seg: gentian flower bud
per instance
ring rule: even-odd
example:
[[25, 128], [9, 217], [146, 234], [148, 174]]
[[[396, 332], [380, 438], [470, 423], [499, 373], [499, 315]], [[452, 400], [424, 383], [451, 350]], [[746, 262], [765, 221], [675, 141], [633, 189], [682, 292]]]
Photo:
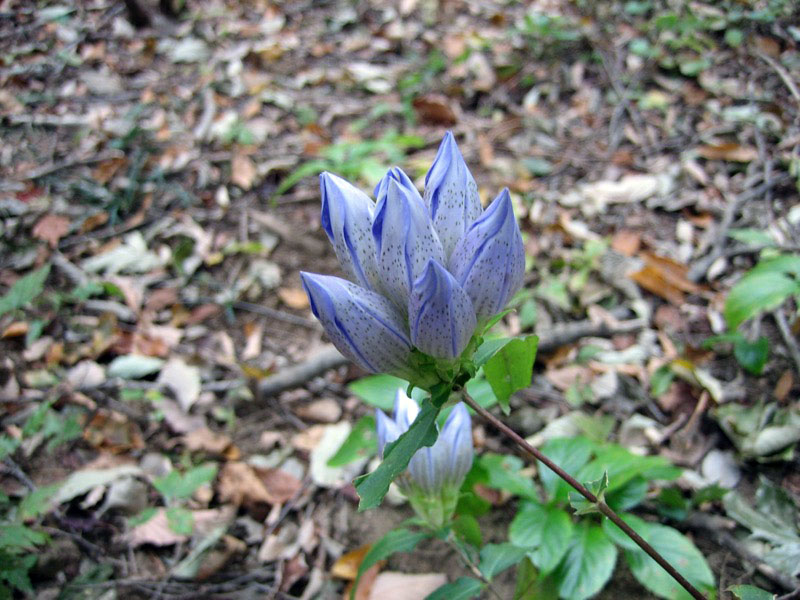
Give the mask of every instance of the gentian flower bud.
[[390, 373], [411, 380], [415, 377], [408, 367], [411, 350], [411, 345], [403, 315], [383, 296], [337, 277], [301, 272], [302, 284], [309, 298], [312, 312], [322, 324], [327, 335], [340, 352], [366, 370], [378, 373]]
[[449, 262], [449, 270], [467, 293], [472, 301], [478, 321], [484, 321], [501, 312], [514, 293], [521, 287], [524, 274], [524, 249], [520, 231], [514, 215], [508, 190], [504, 189], [480, 217], [474, 222], [457, 243]]
[[431, 259], [422, 275], [414, 283], [409, 301], [409, 324], [412, 343], [421, 351], [436, 358], [453, 359], [461, 355], [477, 326], [476, 316], [470, 298], [455, 279], [441, 264]]
[[437, 154], [425, 178], [424, 199], [444, 250], [445, 258], [448, 260], [458, 241], [471, 224], [479, 217], [482, 211], [477, 186], [467, 166], [451, 132], [447, 131], [440, 145]]
[[413, 188], [410, 189], [393, 178], [389, 179], [385, 196], [381, 197], [376, 209], [372, 231], [376, 243], [378, 272], [382, 291], [399, 307], [406, 311], [408, 304], [409, 294], [414, 282], [420, 275], [431, 258], [443, 264], [443, 253], [441, 245], [419, 193]]
[[378, 183], [374, 189], [374, 193], [376, 200], [376, 204], [381, 202], [387, 195], [390, 181], [395, 181], [410, 192], [413, 196], [421, 198], [419, 192], [413, 182], [403, 170], [398, 167], [391, 167]]
[[375, 205], [369, 197], [345, 180], [325, 171], [320, 177], [320, 184], [322, 200], [321, 223], [333, 246], [343, 270], [359, 285], [368, 289], [374, 289], [378, 279], [377, 274], [375, 242], [371, 232]]
[[[458, 497], [458, 492], [473, 462], [473, 448], [470, 415], [464, 403], [458, 403], [452, 410], [433, 446], [419, 449], [411, 459], [407, 471], [397, 481], [399, 487], [408, 498], [416, 512], [431, 525], [439, 527], [449, 520], [453, 513]], [[395, 440], [407, 430], [419, 412], [416, 402], [407, 396], [402, 389], [398, 389], [394, 407], [394, 418], [389, 418], [380, 409], [376, 410], [376, 425], [379, 453], [382, 458], [386, 444]]]

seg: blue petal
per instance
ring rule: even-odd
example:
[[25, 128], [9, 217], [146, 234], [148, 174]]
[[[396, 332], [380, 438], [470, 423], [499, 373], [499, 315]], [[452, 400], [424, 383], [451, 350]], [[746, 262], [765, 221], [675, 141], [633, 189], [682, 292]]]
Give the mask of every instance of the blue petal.
[[459, 240], [449, 261], [449, 269], [470, 297], [479, 321], [485, 320], [502, 311], [511, 297], [521, 287], [524, 274], [524, 251], [522, 239], [514, 214], [508, 190], [504, 189], [481, 216]]
[[401, 432], [405, 432], [410, 426], [416, 418], [420, 410], [418, 404], [404, 392], [403, 388], [398, 388], [395, 399], [394, 408], [394, 420]]
[[482, 211], [477, 186], [467, 166], [451, 132], [447, 131], [443, 139], [431, 167], [426, 176], [424, 198], [445, 253], [445, 259], [449, 258], [458, 240], [469, 227], [480, 215]]
[[393, 419], [390, 419], [381, 409], [376, 409], [375, 413], [378, 450], [379, 456], [383, 458], [384, 449], [386, 445], [396, 440], [400, 436], [402, 432]]
[[414, 281], [423, 271], [430, 258], [443, 263], [443, 253], [441, 245], [423, 202], [416, 190], [410, 189], [392, 177], [388, 177], [387, 192], [380, 199], [376, 209], [372, 232], [375, 240], [380, 288], [401, 310], [407, 310], [409, 294]]
[[471, 428], [471, 420], [469, 412], [464, 404], [460, 401], [452, 410], [440, 434], [439, 438], [446, 449], [447, 465], [446, 469], [445, 484], [459, 488], [471, 468], [474, 454]]
[[331, 341], [343, 354], [368, 371], [393, 374], [410, 379], [413, 375], [409, 368], [411, 344], [407, 334], [404, 319], [397, 309], [383, 296], [337, 277], [301, 272], [302, 284], [309, 298], [312, 312], [318, 318]]
[[424, 353], [437, 358], [453, 359], [460, 356], [473, 334], [477, 325], [476, 317], [470, 298], [451, 274], [435, 260], [429, 260], [426, 268], [422, 275], [415, 281], [409, 301], [409, 323], [412, 343]]
[[331, 242], [344, 271], [358, 284], [368, 289], [373, 289], [377, 281], [375, 242], [371, 232], [373, 219], [374, 205], [371, 199], [344, 179], [330, 173], [325, 172], [320, 175], [320, 184], [322, 200], [321, 223]]
[[403, 187], [407, 189], [412, 194], [421, 198], [417, 189], [413, 182], [403, 170], [398, 167], [392, 167], [387, 172], [385, 176], [379, 181], [374, 190], [374, 195], [378, 204], [386, 195], [391, 181], [395, 181]]

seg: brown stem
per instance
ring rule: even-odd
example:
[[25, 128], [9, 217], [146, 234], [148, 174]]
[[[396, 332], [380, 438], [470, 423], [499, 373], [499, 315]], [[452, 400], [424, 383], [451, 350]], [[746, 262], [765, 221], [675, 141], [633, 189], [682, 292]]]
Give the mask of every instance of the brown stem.
[[594, 504], [600, 512], [616, 525], [686, 590], [695, 600], [706, 600], [706, 596], [699, 591], [686, 579], [646, 541], [616, 514], [603, 500], [599, 499], [591, 492], [537, 449], [532, 446], [504, 423], [478, 404], [466, 391], [462, 390], [464, 401], [478, 414], [493, 425], [516, 444], [522, 451], [543, 463], [565, 481], [590, 502]]

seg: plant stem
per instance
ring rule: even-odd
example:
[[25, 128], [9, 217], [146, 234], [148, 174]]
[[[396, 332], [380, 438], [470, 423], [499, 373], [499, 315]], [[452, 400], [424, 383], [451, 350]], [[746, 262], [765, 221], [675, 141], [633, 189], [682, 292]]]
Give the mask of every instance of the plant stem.
[[683, 587], [695, 600], [707, 600], [705, 595], [700, 592], [687, 580], [646, 541], [616, 514], [603, 500], [598, 498], [574, 478], [567, 473], [546, 456], [528, 443], [518, 434], [500, 420], [478, 404], [466, 391], [462, 389], [461, 393], [466, 404], [485, 420], [490, 423], [513, 442], [525, 453], [538, 460], [553, 471], [590, 502], [594, 504], [600, 512], [616, 525], [627, 535], [647, 554]]
[[482, 573], [466, 552], [452, 537], [452, 531], [444, 541], [460, 556], [465, 565], [466, 565], [476, 578], [483, 582], [486, 587], [493, 596], [499, 600], [503, 599], [493, 587], [490, 580], [486, 577]]

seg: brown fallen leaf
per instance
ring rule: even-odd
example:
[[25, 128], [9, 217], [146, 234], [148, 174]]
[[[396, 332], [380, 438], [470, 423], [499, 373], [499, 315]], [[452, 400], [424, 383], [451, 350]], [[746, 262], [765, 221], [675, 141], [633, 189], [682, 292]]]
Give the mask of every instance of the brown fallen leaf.
[[791, 369], [787, 369], [780, 377], [775, 385], [773, 394], [777, 401], [782, 403], [787, 397], [794, 383], [794, 377]]
[[207, 427], [201, 427], [188, 433], [181, 438], [181, 441], [188, 450], [192, 452], [205, 452], [211, 454], [228, 457], [234, 460], [239, 457], [240, 453], [236, 447], [232, 445], [231, 439], [227, 436], [223, 434], [214, 432]]
[[19, 337], [27, 334], [29, 328], [29, 324], [24, 321], [16, 321], [11, 323], [5, 328], [0, 336], [0, 338], [4, 338]]
[[302, 288], [278, 288], [278, 295], [282, 302], [291, 308], [299, 310], [306, 309], [309, 305], [308, 297]]
[[100, 409], [94, 416], [84, 429], [83, 436], [84, 440], [99, 450], [104, 450], [116, 454], [127, 452], [131, 450], [140, 450], [144, 448], [144, 441], [140, 430], [137, 424], [119, 412]]
[[52, 248], [56, 248], [60, 239], [70, 230], [70, 221], [66, 216], [51, 214], [47, 214], [39, 220], [33, 228], [32, 233], [34, 237], [48, 243]]
[[256, 167], [250, 157], [244, 154], [237, 154], [232, 158], [231, 171], [231, 182], [244, 190], [248, 190], [252, 187], [257, 175]]
[[219, 473], [217, 491], [221, 501], [248, 508], [252, 508], [266, 504], [277, 504], [278, 500], [267, 488], [253, 467], [243, 462], [227, 462]]
[[235, 537], [230, 535], [224, 535], [221, 541], [221, 548], [219, 544], [204, 556], [196, 574], [195, 579], [199, 581], [206, 580], [221, 570], [235, 555], [245, 553], [247, 549], [247, 545], [242, 541]]
[[701, 289], [687, 278], [688, 266], [674, 260], [645, 252], [642, 256], [645, 262], [645, 268], [628, 276], [645, 289], [663, 298], [673, 304], [679, 305], [684, 303], [684, 293], [698, 293]]
[[329, 573], [334, 577], [353, 581], [356, 577], [361, 564], [364, 558], [371, 548], [372, 544], [366, 544], [339, 557], [332, 566]]
[[342, 413], [342, 409], [339, 402], [330, 398], [326, 398], [314, 401], [308, 404], [299, 406], [295, 409], [295, 413], [302, 419], [324, 423], [334, 423], [339, 421]]
[[261, 469], [255, 468], [254, 470], [275, 503], [283, 504], [293, 498], [300, 490], [302, 486], [302, 482], [293, 475], [279, 468]]
[[263, 333], [264, 329], [263, 324], [250, 322], [244, 325], [245, 345], [241, 353], [241, 360], [250, 360], [256, 358], [261, 354], [262, 348]]
[[414, 109], [420, 121], [433, 125], [452, 126], [456, 124], [458, 119], [449, 99], [445, 96], [440, 94], [426, 94], [426, 95], [415, 97], [412, 103]]
[[698, 147], [697, 151], [700, 156], [709, 160], [723, 160], [735, 162], [750, 162], [758, 159], [758, 152], [756, 148], [749, 146], [741, 146], [739, 143], [725, 143], [717, 145], [705, 145]]
[[[152, 518], [141, 524], [134, 527], [124, 536], [126, 541], [134, 548], [146, 544], [158, 546], [165, 546], [187, 541], [188, 537], [174, 532], [169, 526], [166, 509], [160, 507]], [[193, 518], [193, 533], [201, 537], [210, 533], [213, 529], [231, 522], [235, 514], [235, 509], [230, 506], [223, 506], [216, 509], [197, 510], [191, 511]]]
[[639, 250], [641, 246], [641, 233], [627, 229], [623, 229], [616, 232], [612, 239], [611, 245], [612, 249], [626, 256], [631, 257], [635, 255]]

